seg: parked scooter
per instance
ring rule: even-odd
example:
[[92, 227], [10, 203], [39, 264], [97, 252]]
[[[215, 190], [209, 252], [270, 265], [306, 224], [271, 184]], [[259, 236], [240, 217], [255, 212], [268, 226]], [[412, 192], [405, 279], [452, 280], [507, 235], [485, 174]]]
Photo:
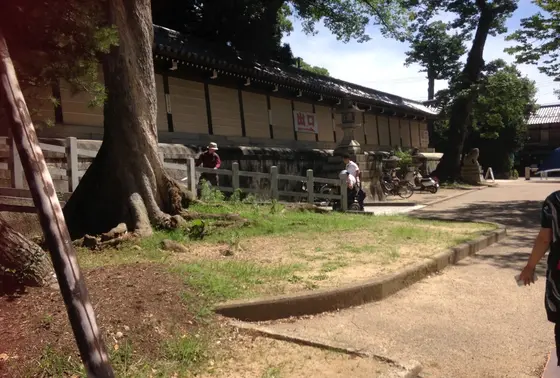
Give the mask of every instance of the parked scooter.
[[427, 191], [433, 194], [437, 193], [439, 187], [439, 183], [431, 177], [423, 177], [417, 170], [411, 174], [413, 174], [412, 180], [408, 180], [408, 182], [414, 182], [414, 191]]

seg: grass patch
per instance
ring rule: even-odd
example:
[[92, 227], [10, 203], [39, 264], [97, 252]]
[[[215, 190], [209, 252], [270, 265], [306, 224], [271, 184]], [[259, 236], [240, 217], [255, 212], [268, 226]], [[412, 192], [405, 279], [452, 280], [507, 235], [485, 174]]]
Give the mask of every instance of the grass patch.
[[30, 373], [30, 376], [60, 377], [69, 376], [74, 376], [85, 377], [85, 371], [80, 359], [60, 352], [51, 345], [47, 345], [43, 349], [36, 366]]
[[208, 359], [208, 341], [203, 337], [195, 335], [184, 335], [179, 337], [175, 337], [165, 342], [163, 346], [163, 355], [167, 361], [172, 361], [177, 363], [184, 370], [197, 368], [199, 366]]
[[[109, 358], [116, 377], [122, 378], [153, 377], [191, 376], [197, 372], [203, 364], [207, 362], [211, 353], [209, 345], [209, 338], [205, 336], [191, 335], [173, 336], [161, 344], [158, 355], [146, 358], [135, 353], [132, 343], [127, 340], [122, 340], [120, 344], [108, 345]], [[48, 344], [43, 350], [36, 368], [30, 371], [31, 376], [58, 377], [87, 377], [84, 367], [79, 358], [71, 354], [60, 351]]]
[[[193, 291], [184, 295], [200, 319], [206, 318], [210, 314], [213, 304], [227, 300], [327, 286], [332, 282], [353, 281], [365, 279], [397, 269], [453, 246], [477, 237], [483, 232], [492, 229], [492, 225], [427, 220], [400, 216], [367, 217], [357, 214], [347, 214], [335, 212], [324, 214], [286, 206], [278, 203], [264, 204], [217, 200], [206, 204], [198, 204], [192, 207], [193, 212], [215, 214], [237, 214], [249, 221], [246, 225], [234, 227], [226, 225], [220, 220], [192, 221], [190, 225], [204, 228], [205, 237], [201, 240], [190, 239], [188, 229], [171, 232], [156, 231], [151, 237], [123, 244], [116, 250], [106, 250], [101, 252], [79, 251], [80, 263], [85, 267], [153, 262], [167, 264], [175, 274], [179, 274]], [[161, 244], [167, 238], [187, 245], [191, 252], [181, 254], [161, 250]]]
[[226, 261], [202, 261], [191, 264], [181, 264], [173, 268], [174, 271], [184, 276], [188, 286], [196, 290], [202, 296], [213, 302], [222, 301], [247, 296], [252, 293], [259, 293], [259, 286], [272, 282], [283, 281], [288, 282], [295, 272], [304, 269], [301, 264], [266, 266], [246, 261], [230, 260]]
[[322, 272], [326, 273], [334, 271], [340, 268], [342, 268], [348, 266], [348, 262], [339, 260], [335, 261], [329, 261], [322, 264], [321, 271]]

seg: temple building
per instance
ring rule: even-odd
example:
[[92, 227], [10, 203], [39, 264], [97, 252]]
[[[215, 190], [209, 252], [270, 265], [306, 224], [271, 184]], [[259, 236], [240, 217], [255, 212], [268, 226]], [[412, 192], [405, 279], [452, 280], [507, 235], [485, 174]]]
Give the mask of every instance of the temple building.
[[[154, 25], [154, 43], [153, 47], [157, 97], [157, 124], [160, 142], [196, 146], [206, 145], [211, 140], [222, 146], [247, 146], [301, 149], [333, 149], [342, 139], [342, 130], [337, 126], [341, 121], [337, 108], [345, 99], [349, 99], [364, 112], [360, 113], [361, 125], [354, 134], [363, 151], [393, 148], [397, 146], [428, 151], [429, 139], [426, 120], [436, 117], [436, 110], [422, 103], [340, 80], [272, 62], [264, 64], [220, 51], [208, 49], [204, 44], [192, 42], [177, 32]], [[91, 140], [101, 140], [103, 132], [103, 108], [88, 107], [90, 97], [85, 93], [72, 94], [67, 84], [61, 81], [60, 86], [43, 97], [57, 97], [60, 105], [55, 108], [47, 101], [43, 102], [34, 118], [41, 138], [63, 138], [69, 136]], [[54, 127], [46, 127], [46, 120], [55, 121]]]
[[518, 166], [520, 170], [527, 166], [532, 166], [537, 167], [544, 162], [554, 149], [560, 147], [560, 103], [555, 104], [541, 105], [537, 111], [529, 117], [527, 125], [528, 139], [523, 149], [519, 154], [519, 161]]

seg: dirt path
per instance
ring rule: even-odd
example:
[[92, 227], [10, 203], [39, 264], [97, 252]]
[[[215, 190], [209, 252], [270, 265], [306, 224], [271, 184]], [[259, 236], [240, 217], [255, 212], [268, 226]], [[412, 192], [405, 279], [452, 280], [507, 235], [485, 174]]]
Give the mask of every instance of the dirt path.
[[478, 255], [464, 260], [457, 266], [449, 268], [439, 275], [427, 279], [381, 302], [294, 322], [277, 322], [272, 328], [301, 336], [326, 338], [355, 348], [375, 351], [403, 360], [415, 359], [424, 366], [423, 377], [459, 378], [484, 377], [537, 377], [542, 370], [547, 354], [553, 345], [552, 327], [546, 320], [543, 305], [544, 265], [538, 268], [540, 279], [534, 287], [518, 288], [513, 277], [523, 265], [538, 227], [540, 202], [551, 192], [558, 189], [559, 185], [518, 181], [466, 195], [419, 211], [419, 215], [432, 215], [496, 221], [507, 225], [510, 237], [503, 242], [484, 251]]

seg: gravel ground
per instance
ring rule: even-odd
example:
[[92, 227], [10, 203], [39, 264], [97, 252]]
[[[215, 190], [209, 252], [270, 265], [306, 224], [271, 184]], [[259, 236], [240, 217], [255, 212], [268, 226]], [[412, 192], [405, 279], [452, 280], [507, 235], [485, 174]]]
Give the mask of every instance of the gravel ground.
[[540, 202], [558, 186], [536, 181], [521, 181], [503, 182], [497, 187], [475, 192], [417, 211], [418, 215], [432, 215], [453, 218], [494, 221], [507, 224], [509, 238], [454, 266], [439, 274], [426, 279], [381, 302], [301, 320], [271, 324], [273, 329], [303, 337], [319, 338], [391, 356], [398, 360], [417, 360], [424, 366], [422, 377], [460, 378], [497, 377], [523, 378], [540, 376], [548, 353], [553, 345], [553, 327], [546, 320], [543, 304], [544, 280], [544, 265], [538, 268], [540, 278], [535, 286], [519, 288], [513, 279], [525, 262], [538, 227]]

